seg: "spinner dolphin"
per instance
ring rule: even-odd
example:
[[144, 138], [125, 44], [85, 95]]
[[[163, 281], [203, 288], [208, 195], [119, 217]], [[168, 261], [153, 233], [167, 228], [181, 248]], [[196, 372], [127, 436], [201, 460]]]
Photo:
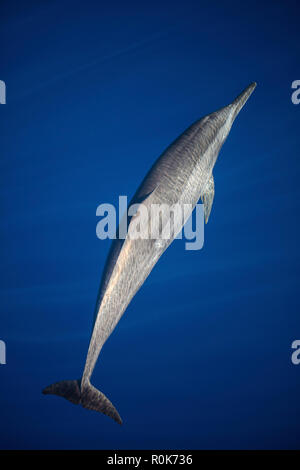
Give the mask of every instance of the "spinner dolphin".
[[[167, 148], [154, 164], [138, 189], [130, 204], [141, 204], [150, 211], [152, 205], [163, 205], [167, 207], [176, 205], [190, 207], [190, 211], [186, 213], [179, 223], [173, 225], [168, 238], [160, 237], [162, 227], [154, 233], [158, 233], [158, 237], [132, 238], [128, 235], [124, 239], [117, 238], [113, 241], [104, 270], [96, 304], [94, 324], [82, 378], [77, 380], [68, 380], [55, 383], [45, 388], [42, 393], [60, 395], [75, 404], [80, 404], [86, 408], [102, 412], [121, 424], [122, 420], [117, 410], [104, 394], [91, 385], [90, 379], [102, 347], [116, 326], [131, 300], [142, 285], [161, 256], [179, 232], [200, 198], [203, 200], [205, 221], [208, 221], [214, 197], [214, 181], [212, 172], [220, 150], [229, 133], [235, 119], [256, 86], [253, 82], [230, 104], [204, 117], [193, 124]], [[150, 231], [151, 216], [142, 228], [146, 232]], [[129, 219], [128, 233], [134, 221], [134, 215]]]

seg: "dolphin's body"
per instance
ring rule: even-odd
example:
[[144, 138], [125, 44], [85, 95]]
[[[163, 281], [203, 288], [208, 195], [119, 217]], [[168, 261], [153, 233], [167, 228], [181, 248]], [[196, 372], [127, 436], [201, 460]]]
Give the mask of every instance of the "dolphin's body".
[[[214, 195], [214, 183], [212, 173], [219, 152], [237, 115], [257, 85], [253, 82], [229, 105], [200, 119], [185, 131], [179, 138], [174, 141], [158, 159], [146, 176], [130, 204], [142, 202], [147, 209], [153, 204], [181, 205], [190, 204], [192, 210], [201, 196], [203, 200], [206, 223], [209, 217]], [[103, 345], [114, 329], [132, 298], [141, 286], [162, 254], [173, 240], [190, 214], [186, 213], [181, 225], [171, 232], [169, 239], [131, 239], [127, 236], [125, 240], [115, 239], [112, 245], [105, 268], [99, 292], [95, 314], [95, 321], [82, 378], [78, 380], [57, 382], [44, 389], [43, 393], [60, 395], [76, 404], [80, 403], [83, 407], [103, 412], [121, 424], [122, 422], [118, 412], [104, 394], [91, 385], [90, 378]]]

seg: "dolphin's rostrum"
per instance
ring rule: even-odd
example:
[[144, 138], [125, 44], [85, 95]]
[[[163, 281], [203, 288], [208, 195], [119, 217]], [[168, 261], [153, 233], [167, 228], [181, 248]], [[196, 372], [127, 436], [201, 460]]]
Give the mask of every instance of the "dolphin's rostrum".
[[[201, 196], [203, 202], [205, 218], [207, 223], [214, 197], [214, 182], [212, 172], [220, 150], [229, 133], [235, 118], [255, 88], [256, 83], [252, 83], [229, 105], [204, 117], [193, 124], [164, 151], [147, 174], [130, 204], [141, 203], [149, 209], [152, 204], [182, 205], [191, 205], [191, 212]], [[43, 390], [43, 394], [55, 394], [63, 397], [76, 404], [80, 404], [86, 408], [102, 412], [121, 424], [122, 421], [118, 412], [104, 394], [91, 385], [90, 379], [101, 349], [117, 324], [129, 303], [150, 273], [157, 261], [179, 232], [190, 214], [187, 213], [180, 226], [171, 232], [169, 239], [158, 240], [152, 239], [132, 239], [128, 236], [123, 240], [116, 238], [113, 242], [104, 271], [96, 305], [94, 325], [82, 378], [78, 380], [56, 382]]]

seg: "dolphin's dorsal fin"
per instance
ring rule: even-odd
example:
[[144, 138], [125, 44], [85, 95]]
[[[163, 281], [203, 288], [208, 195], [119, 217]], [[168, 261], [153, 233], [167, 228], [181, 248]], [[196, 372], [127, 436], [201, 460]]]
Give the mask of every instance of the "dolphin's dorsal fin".
[[209, 218], [214, 198], [215, 191], [214, 186], [214, 179], [212, 174], [205, 187], [205, 189], [201, 197], [202, 203], [203, 201], [204, 209], [205, 223], [207, 223]]
[[138, 196], [134, 197], [130, 204], [129, 203], [128, 209], [132, 208], [128, 211], [128, 215], [130, 218], [135, 216], [137, 214], [139, 205], [143, 205], [150, 204], [154, 197], [154, 195], [158, 187], [158, 185], [152, 189], [148, 192]]
[[140, 196], [136, 199], [135, 203], [140, 204], [145, 204], [146, 201], [150, 199], [150, 197], [154, 195], [154, 193], [156, 190], [158, 186], [159, 185], [157, 185], [150, 191], [145, 194], [144, 194]]

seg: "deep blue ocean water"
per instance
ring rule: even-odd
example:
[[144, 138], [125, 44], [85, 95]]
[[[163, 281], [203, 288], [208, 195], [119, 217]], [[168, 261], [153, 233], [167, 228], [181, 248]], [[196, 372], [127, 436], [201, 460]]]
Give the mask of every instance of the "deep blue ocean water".
[[[0, 105], [1, 125], [0, 196], [1, 206], [0, 339], [6, 341], [7, 365], [0, 365], [0, 449], [131, 449], [140, 448], [207, 449], [300, 448], [300, 365], [291, 364], [292, 342], [300, 337], [299, 267], [300, 155], [300, 107], [291, 103], [291, 83], [300, 77], [299, 7], [296, 2], [266, 1], [248, 4], [236, 1], [108, 2], [55, 1], [1, 2], [1, 56], [0, 79], [7, 83], [7, 105]], [[222, 150], [214, 170], [216, 193], [202, 251], [185, 251], [183, 241], [176, 240], [166, 252], [132, 302], [102, 352], [91, 382], [110, 398], [125, 421], [122, 427], [103, 415], [77, 407], [60, 398], [41, 395], [42, 388], [57, 380], [80, 378], [86, 355], [98, 287], [110, 243], [96, 238], [96, 207], [103, 202], [117, 204], [119, 194], [131, 197], [156, 158], [191, 122], [229, 103], [252, 80], [259, 85], [238, 118]]]

